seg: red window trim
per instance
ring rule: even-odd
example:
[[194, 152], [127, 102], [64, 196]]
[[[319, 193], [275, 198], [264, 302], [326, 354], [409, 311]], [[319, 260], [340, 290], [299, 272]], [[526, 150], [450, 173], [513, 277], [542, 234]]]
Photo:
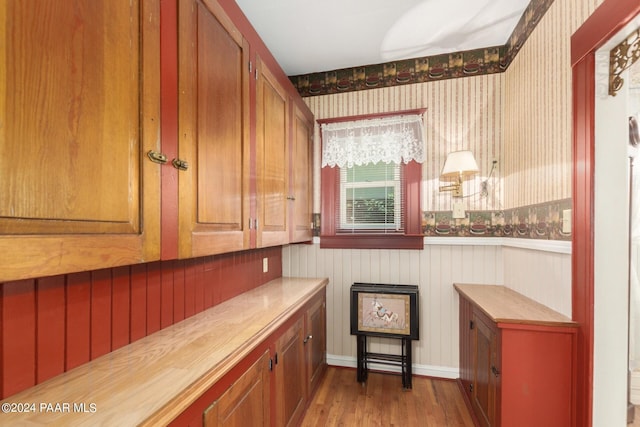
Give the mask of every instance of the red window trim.
[[[422, 214], [420, 202], [422, 170], [422, 165], [412, 160], [409, 164], [403, 165], [405, 177], [405, 185], [403, 189], [405, 196], [404, 206], [405, 218], [405, 234], [367, 234], [363, 233], [345, 234], [336, 234], [336, 219], [334, 215], [336, 211], [336, 201], [335, 190], [339, 176], [340, 169], [327, 167], [321, 168], [321, 225], [320, 248], [370, 249], [424, 249], [424, 236], [422, 230]], [[347, 116], [343, 117], [317, 120], [318, 124], [343, 122], [401, 115], [422, 114], [426, 113], [426, 108], [416, 109], [356, 116]]]
[[335, 190], [341, 170], [337, 167], [324, 167], [321, 171], [321, 225], [320, 248], [329, 248], [372, 249], [424, 249], [424, 239], [422, 228], [420, 199], [421, 187], [422, 165], [412, 160], [409, 164], [403, 165], [405, 177], [405, 186], [403, 190], [405, 194], [404, 206], [405, 218], [405, 234], [366, 234], [362, 233], [346, 234], [336, 234], [336, 219], [334, 213], [336, 209], [336, 199]]
[[399, 111], [383, 113], [378, 113], [365, 115], [351, 116], [347, 116], [335, 118], [319, 119], [317, 121], [318, 124], [333, 123], [337, 123], [349, 121], [362, 120], [385, 117], [405, 115], [420, 115], [424, 114], [428, 110], [425, 108], [418, 109], [404, 110]]

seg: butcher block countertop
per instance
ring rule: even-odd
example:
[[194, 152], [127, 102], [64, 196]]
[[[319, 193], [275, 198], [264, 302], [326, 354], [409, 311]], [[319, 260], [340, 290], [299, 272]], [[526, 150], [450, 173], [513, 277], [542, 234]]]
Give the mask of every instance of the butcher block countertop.
[[[315, 295], [327, 285], [328, 279], [279, 278], [121, 348], [3, 400], [3, 411], [0, 415], [0, 425], [115, 425], [119, 426], [140, 425], [165, 425], [191, 405], [199, 396], [219, 380]], [[20, 410], [21, 413], [12, 412], [7, 410]]]
[[505, 286], [473, 284], [454, 284], [454, 288], [480, 309], [492, 320], [497, 323], [524, 324], [552, 326], [578, 327], [577, 323], [565, 316]]

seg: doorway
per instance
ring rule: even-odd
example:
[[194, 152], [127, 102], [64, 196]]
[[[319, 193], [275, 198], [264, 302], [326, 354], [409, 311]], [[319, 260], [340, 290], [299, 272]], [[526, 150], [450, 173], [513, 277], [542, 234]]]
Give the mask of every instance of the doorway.
[[630, 386], [636, 367], [640, 368], [636, 355], [635, 346], [638, 329], [635, 325], [637, 308], [632, 298], [637, 294], [640, 262], [636, 262], [640, 247], [640, 153], [637, 140], [631, 145], [629, 129], [630, 117], [635, 123], [638, 113], [637, 102], [634, 98], [631, 74], [635, 67], [627, 68], [618, 76], [622, 78], [621, 86], [617, 85], [610, 65], [614, 58], [629, 63], [621, 46], [627, 46], [630, 35], [634, 37], [640, 27], [640, 17], [633, 20], [609, 39], [595, 54], [595, 146], [594, 201], [594, 357], [597, 362], [594, 366], [594, 419], [620, 419], [619, 425], [634, 418], [634, 408], [628, 405], [631, 400]]
[[572, 272], [572, 318], [580, 323], [578, 342], [577, 367], [577, 425], [593, 426], [626, 425], [627, 417], [629, 354], [629, 196], [630, 186], [628, 146], [628, 120], [626, 95], [608, 96], [608, 66], [598, 62], [598, 57], [607, 56], [602, 49], [610, 42], [609, 50], [639, 26], [640, 4], [637, 0], [606, 0], [572, 36], [573, 117], [573, 217]]
[[634, 426], [640, 426], [640, 133], [639, 129], [640, 117], [640, 60], [629, 69], [627, 77], [629, 95], [628, 100], [630, 177], [630, 225], [629, 232], [630, 248], [629, 287], [629, 402], [636, 406], [631, 415], [634, 420]]

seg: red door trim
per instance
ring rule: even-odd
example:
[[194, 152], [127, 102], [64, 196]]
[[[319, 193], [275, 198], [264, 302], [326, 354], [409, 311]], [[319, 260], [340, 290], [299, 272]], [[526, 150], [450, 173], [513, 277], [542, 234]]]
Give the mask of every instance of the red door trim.
[[595, 51], [634, 17], [640, 13], [640, 3], [636, 0], [606, 0], [573, 35], [571, 39], [571, 50], [573, 81], [573, 171], [572, 175], [573, 193], [573, 209], [572, 219], [574, 225], [572, 247], [572, 301], [573, 319], [579, 323], [576, 380], [576, 426], [591, 426], [593, 421], [592, 408], [593, 404], [594, 318], [594, 259], [593, 224], [594, 214], [593, 173], [595, 162], [594, 152], [595, 68]]

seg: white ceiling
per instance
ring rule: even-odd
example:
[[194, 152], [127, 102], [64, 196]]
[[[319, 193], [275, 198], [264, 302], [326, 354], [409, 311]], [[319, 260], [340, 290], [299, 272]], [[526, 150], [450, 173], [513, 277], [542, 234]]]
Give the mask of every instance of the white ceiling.
[[288, 76], [340, 69], [501, 45], [505, 44], [528, 4], [530, 0], [235, 0]]

